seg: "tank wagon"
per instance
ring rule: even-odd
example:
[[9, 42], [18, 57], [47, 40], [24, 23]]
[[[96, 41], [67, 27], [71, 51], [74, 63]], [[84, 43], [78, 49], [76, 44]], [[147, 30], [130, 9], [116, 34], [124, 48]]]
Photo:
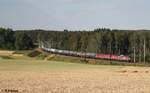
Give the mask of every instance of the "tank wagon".
[[99, 59], [114, 60], [125, 61], [129, 61], [132, 59], [128, 56], [124, 55], [117, 56], [119, 55], [107, 54], [103, 54], [89, 53], [79, 52], [73, 51], [63, 50], [48, 48], [42, 48], [44, 51], [56, 54], [59, 54], [69, 56], [83, 57], [90, 58]]

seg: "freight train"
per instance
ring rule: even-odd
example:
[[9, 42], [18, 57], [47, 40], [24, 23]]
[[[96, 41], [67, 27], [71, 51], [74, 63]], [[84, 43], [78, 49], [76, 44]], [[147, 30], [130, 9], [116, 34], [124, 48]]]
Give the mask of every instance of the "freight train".
[[42, 48], [44, 51], [56, 54], [58, 54], [70, 56], [82, 57], [89, 58], [100, 59], [113, 60], [124, 61], [128, 61], [128, 63], [131, 59], [129, 56], [121, 55], [120, 56], [112, 54], [103, 54], [89, 53], [77, 52], [73, 51], [63, 50], [55, 49], [42, 47]]

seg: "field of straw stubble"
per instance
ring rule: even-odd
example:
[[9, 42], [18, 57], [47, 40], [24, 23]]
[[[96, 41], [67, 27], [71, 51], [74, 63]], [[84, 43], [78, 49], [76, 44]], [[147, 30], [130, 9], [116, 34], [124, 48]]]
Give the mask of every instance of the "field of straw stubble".
[[18, 60], [10, 59], [8, 60], [4, 59], [0, 59], [0, 93], [150, 93], [150, 68], [142, 67], [133, 67], [113, 66], [95, 65], [83, 64], [70, 63], [56, 62], [52, 62], [40, 60]]

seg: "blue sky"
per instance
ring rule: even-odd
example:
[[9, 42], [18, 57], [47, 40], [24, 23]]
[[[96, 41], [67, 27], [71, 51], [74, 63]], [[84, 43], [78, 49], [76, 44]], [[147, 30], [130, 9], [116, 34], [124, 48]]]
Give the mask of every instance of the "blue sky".
[[0, 26], [3, 27], [9, 27], [15, 29], [48, 29], [61, 30], [65, 29], [74, 30], [91, 30], [95, 28], [102, 27], [104, 27], [114, 29], [150, 29], [150, 0], [0, 0]]

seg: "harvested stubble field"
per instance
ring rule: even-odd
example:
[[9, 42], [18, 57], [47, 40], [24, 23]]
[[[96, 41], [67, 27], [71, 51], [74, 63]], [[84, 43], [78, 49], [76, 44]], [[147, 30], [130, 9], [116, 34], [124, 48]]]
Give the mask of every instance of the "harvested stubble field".
[[32, 59], [28, 60], [2, 59], [0, 59], [0, 92], [3, 93], [150, 93], [150, 68], [142, 67], [133, 67], [113, 66], [95, 65], [83, 64], [70, 63], [58, 62], [54, 62], [39, 60]]

